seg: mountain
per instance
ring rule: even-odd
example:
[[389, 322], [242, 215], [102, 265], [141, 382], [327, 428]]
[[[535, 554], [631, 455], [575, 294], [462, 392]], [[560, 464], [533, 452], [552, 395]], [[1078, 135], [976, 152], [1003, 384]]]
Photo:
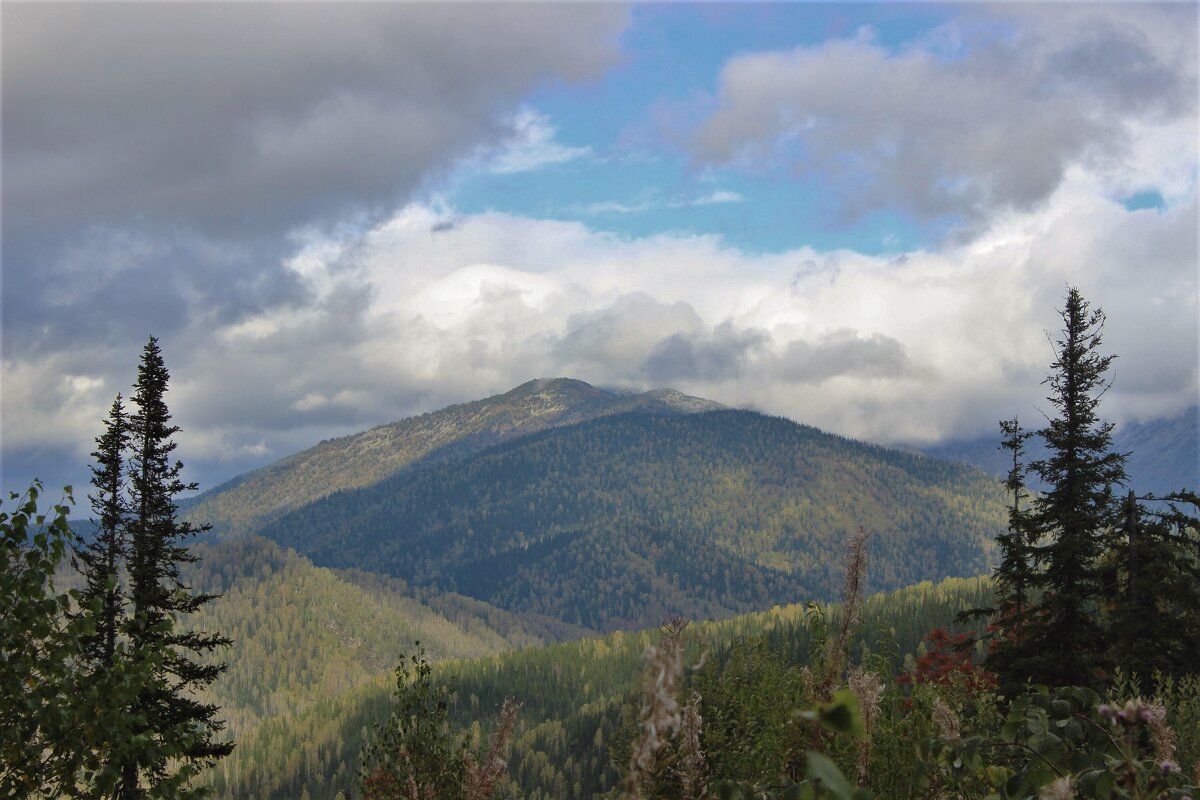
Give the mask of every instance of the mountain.
[[638, 394], [604, 390], [575, 379], [533, 379], [503, 394], [382, 425], [354, 435], [323, 441], [314, 447], [238, 477], [195, 498], [187, 504], [187, 518], [212, 524], [216, 533], [247, 533], [286, 513], [336, 491], [370, 486], [415, 464], [467, 456], [497, 444], [546, 429], [619, 413], [677, 414], [701, 412], [721, 408], [720, 404], [666, 389]]
[[887, 589], [950, 575], [969, 576], [986, 571], [993, 538], [1003, 529], [1006, 516], [1000, 485], [982, 472], [938, 459], [861, 443], [782, 419], [746, 411], [725, 410], [690, 414], [612, 413], [574, 424], [561, 424], [490, 447], [425, 461], [366, 487], [339, 490], [276, 518], [258, 532], [328, 567], [370, 569], [414, 584], [466, 595], [514, 612], [535, 612], [597, 631], [651, 625], [674, 613], [693, 618], [722, 617], [801, 599], [834, 597], [840, 588], [844, 539], [860, 525], [872, 534], [873, 589]]
[[[1126, 466], [1130, 477], [1129, 486], [1139, 493], [1152, 492], [1162, 494], [1186, 488], [1195, 491], [1200, 489], [1200, 406], [1194, 406], [1174, 416], [1145, 422], [1131, 422], [1119, 425], [1114, 429], [1113, 450], [1130, 454]], [[1000, 435], [998, 429], [995, 435], [944, 443], [920, 449], [927, 454], [975, 466], [997, 477], [1003, 476], [1011, 466], [1011, 458], [999, 449]], [[1030, 459], [1043, 458], [1047, 453], [1038, 440], [1031, 440], [1028, 449]]]

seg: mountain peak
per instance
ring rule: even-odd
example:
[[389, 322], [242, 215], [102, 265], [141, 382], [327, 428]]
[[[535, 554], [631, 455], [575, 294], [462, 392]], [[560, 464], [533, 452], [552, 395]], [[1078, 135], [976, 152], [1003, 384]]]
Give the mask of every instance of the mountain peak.
[[557, 377], [555, 378], [537, 378], [526, 382], [497, 397], [507, 399], [531, 398], [552, 399], [578, 402], [610, 397], [611, 393], [597, 388], [581, 380], [570, 378]]
[[723, 407], [718, 404], [665, 388], [639, 394], [601, 389], [578, 379], [558, 377], [532, 379], [502, 394], [381, 425], [360, 433], [327, 441], [239, 477], [199, 496], [188, 517], [210, 523], [225, 532], [250, 532], [282, 514], [334, 492], [368, 486], [421, 462], [461, 456], [550, 428], [574, 424], [617, 413], [676, 414], [702, 412]]

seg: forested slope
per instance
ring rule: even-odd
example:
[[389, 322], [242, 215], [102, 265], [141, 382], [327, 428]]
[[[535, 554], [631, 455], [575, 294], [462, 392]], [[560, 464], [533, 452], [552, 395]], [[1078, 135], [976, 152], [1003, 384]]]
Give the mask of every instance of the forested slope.
[[840, 588], [840, 563], [845, 537], [860, 525], [872, 534], [872, 588], [890, 589], [927, 579], [984, 573], [994, 536], [1003, 529], [1006, 512], [999, 483], [979, 471], [932, 458], [860, 443], [781, 419], [741, 410], [683, 415], [620, 414], [541, 432], [467, 457], [411, 469], [364, 489], [339, 492], [284, 516], [261, 530], [266, 536], [331, 567], [372, 569], [420, 585], [455, 591], [513, 611], [536, 612], [598, 630], [646, 626], [672, 613], [694, 618], [723, 617], [803, 598], [832, 598]]
[[281, 514], [339, 490], [369, 486], [420, 461], [468, 455], [498, 443], [556, 426], [575, 423], [607, 414], [634, 411], [648, 413], [686, 413], [720, 408], [719, 404], [666, 389], [633, 394], [606, 391], [573, 379], [539, 379], [522, 384], [506, 393], [409, 418], [346, 437], [323, 441], [314, 447], [238, 477], [207, 492], [188, 505], [188, 519], [212, 525], [217, 533], [252, 533], [257, 527]]
[[230, 666], [208, 691], [206, 698], [220, 705], [230, 733], [240, 738], [265, 719], [285, 721], [324, 698], [338, 696], [392, 668], [413, 639], [425, 642], [432, 659], [472, 658], [516, 647], [556, 641], [585, 633], [552, 620], [526, 619], [470, 599], [441, 594], [419, 600], [399, 582], [340, 575], [260, 537], [250, 536], [193, 549], [200, 560], [183, 575], [194, 588], [223, 595], [187, 621], [197, 629], [216, 631], [233, 638], [233, 645], [216, 656]]
[[[522, 704], [509, 772], [514, 781], [500, 796], [541, 800], [594, 797], [616, 783], [610, 748], [628, 740], [645, 646], [658, 635], [654, 629], [630, 633], [616, 632], [603, 638], [505, 652], [477, 659], [444, 662], [434, 669], [440, 680], [451, 680], [458, 688], [454, 719], [482, 740], [501, 700], [511, 696]], [[383, 674], [349, 692], [319, 701], [293, 720], [269, 721], [240, 741], [237, 751], [211, 777], [220, 798], [334, 798], [339, 791], [350, 797], [359, 752], [366, 735], [389, 711], [392, 676]], [[900, 665], [924, 648], [920, 638], [933, 627], [950, 626], [957, 611], [987, 603], [993, 593], [989, 579], [973, 578], [921, 584], [870, 598], [864, 607], [863, 624], [851, 649], [857, 659], [869, 651], [890, 656]], [[739, 640], [763, 648], [762, 655], [789, 665], [806, 661], [815, 619], [805, 605], [794, 605], [720, 621], [693, 624], [692, 661], [721, 662]], [[823, 606], [825, 619], [837, 623], [838, 606]]]

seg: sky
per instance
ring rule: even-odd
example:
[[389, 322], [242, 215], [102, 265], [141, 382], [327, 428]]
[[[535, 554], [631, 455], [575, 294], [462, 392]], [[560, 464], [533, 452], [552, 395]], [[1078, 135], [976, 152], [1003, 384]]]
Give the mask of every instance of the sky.
[[1035, 427], [1050, 410], [1044, 385], [1068, 285], [1107, 312], [1104, 349], [1117, 355], [1102, 414], [1117, 423], [1177, 414], [1200, 398], [1197, 6], [1193, 3], [810, 4], [22, 3], [0, 3], [0, 107], [0, 488], [19, 492], [33, 479], [85, 487], [94, 440], [116, 392], [128, 394], [146, 338], [157, 336], [172, 376], [168, 398], [187, 475], [205, 488], [334, 436], [507, 390], [534, 377], [567, 376], [622, 390], [664, 387], [774, 414], [873, 442], [920, 445], [993, 434], [999, 419], [1017, 415]]

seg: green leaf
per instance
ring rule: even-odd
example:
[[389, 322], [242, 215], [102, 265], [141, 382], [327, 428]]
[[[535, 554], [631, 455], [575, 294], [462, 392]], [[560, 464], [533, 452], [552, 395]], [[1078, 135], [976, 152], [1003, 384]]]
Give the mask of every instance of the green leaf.
[[845, 777], [837, 766], [829, 758], [818, 752], [809, 750], [806, 755], [807, 761], [807, 775], [810, 779], [820, 781], [823, 788], [842, 800], [854, 800], [855, 794], [854, 788]]
[[866, 734], [859, 707], [857, 696], [847, 687], [836, 692], [831, 702], [821, 707], [820, 714], [822, 724], [831, 729], [841, 733], [849, 734], [856, 739], [864, 739]]

